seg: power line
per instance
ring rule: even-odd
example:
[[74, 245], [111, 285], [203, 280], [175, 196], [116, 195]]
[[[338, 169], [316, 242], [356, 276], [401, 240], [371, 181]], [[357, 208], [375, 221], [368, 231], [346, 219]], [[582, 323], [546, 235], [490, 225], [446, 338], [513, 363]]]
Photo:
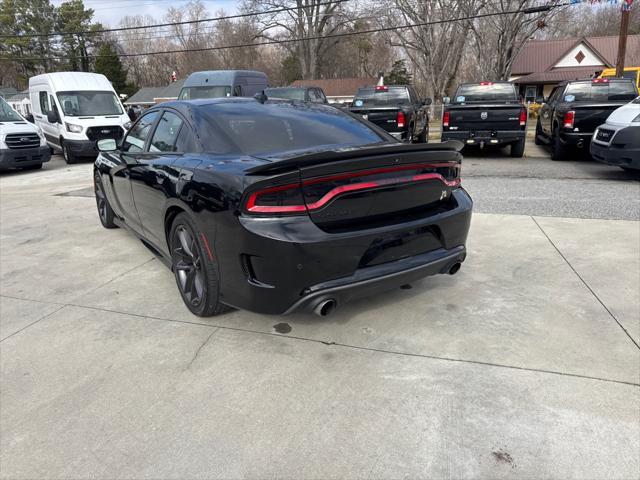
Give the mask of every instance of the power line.
[[[115, 32], [144, 29], [175, 26], [178, 25], [195, 24], [216, 21], [250, 17], [284, 12], [298, 10], [298, 7], [284, 7], [262, 12], [254, 12], [230, 15], [212, 18], [177, 22], [170, 22], [161, 24], [137, 26], [133, 27], [123, 27], [107, 29], [61, 32], [57, 32], [42, 34], [22, 34], [14, 35], [6, 34], [0, 35], [0, 38], [23, 38], [46, 37], [77, 35], [94, 35], [102, 33]], [[339, 4], [347, 2], [352, 0], [331, 0], [314, 5], [314, 7]]]
[[[115, 54], [119, 57], [126, 58], [145, 56], [164, 55], [183, 53], [191, 53], [253, 47], [258, 47], [268, 45], [276, 45], [322, 39], [346, 37], [380, 32], [389, 31], [455, 22], [472, 20], [482, 18], [520, 13], [539, 13], [560, 7], [570, 5], [567, 1], [566, 3], [554, 4], [508, 11], [479, 14], [462, 17], [395, 26], [325, 35], [310, 36], [303, 38], [297, 38], [265, 41], [265, 42], [241, 44], [223, 46], [188, 49], [169, 50], [143, 53], [131, 53]], [[36, 60], [42, 60], [42, 57], [20, 57], [16, 58], [6, 57], [0, 57], [1, 60], [27, 61]], [[45, 57], [48, 60], [61, 60], [70, 59], [76, 57], [62, 56]], [[88, 55], [84, 58], [99, 58], [106, 57], [105, 55]]]

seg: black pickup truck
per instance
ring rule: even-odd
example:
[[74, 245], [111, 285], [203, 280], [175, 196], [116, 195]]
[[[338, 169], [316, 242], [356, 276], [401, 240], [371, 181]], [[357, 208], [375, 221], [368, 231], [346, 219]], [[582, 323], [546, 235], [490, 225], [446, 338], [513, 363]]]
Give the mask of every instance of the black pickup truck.
[[405, 85], [381, 86], [358, 88], [350, 111], [377, 125], [401, 141], [426, 143], [428, 139], [429, 119], [428, 107], [431, 103], [431, 99], [420, 100], [411, 86]]
[[591, 138], [596, 128], [604, 123], [609, 115], [615, 110], [638, 96], [637, 88], [632, 81], [624, 79], [599, 78], [580, 81], [565, 81], [556, 86], [540, 109], [536, 129], [535, 144], [549, 144], [551, 148], [551, 159], [556, 160], [562, 160], [568, 152], [569, 148], [573, 147], [589, 149]]
[[482, 82], [461, 84], [457, 88], [454, 96], [449, 103], [445, 97], [442, 124], [442, 141], [451, 140], [458, 140], [467, 145], [492, 146], [501, 146], [510, 145], [510, 153], [512, 157], [522, 157], [524, 153], [526, 133], [527, 111], [520, 101], [514, 85], [508, 82]]

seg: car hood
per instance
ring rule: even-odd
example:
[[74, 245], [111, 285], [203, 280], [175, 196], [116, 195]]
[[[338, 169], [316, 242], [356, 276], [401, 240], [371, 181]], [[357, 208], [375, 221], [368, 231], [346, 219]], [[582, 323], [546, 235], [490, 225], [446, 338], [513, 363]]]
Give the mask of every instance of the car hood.
[[28, 122], [23, 120], [24, 121], [0, 122], [0, 134], [3, 135], [15, 133], [38, 133], [38, 130], [36, 126]]
[[607, 122], [612, 125], [623, 126], [632, 124], [633, 119], [640, 115], [640, 103], [629, 103], [617, 109], [608, 117]]

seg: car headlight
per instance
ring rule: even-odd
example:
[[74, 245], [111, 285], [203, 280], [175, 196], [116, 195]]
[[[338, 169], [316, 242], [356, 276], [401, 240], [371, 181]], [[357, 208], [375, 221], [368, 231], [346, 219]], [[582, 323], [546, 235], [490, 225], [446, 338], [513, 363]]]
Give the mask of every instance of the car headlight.
[[123, 126], [124, 129], [128, 131], [131, 127], [132, 126], [132, 122], [131, 121], [127, 121], [129, 122], [126, 122]]
[[67, 130], [68, 131], [72, 133], [81, 133], [83, 129], [84, 128], [80, 125], [65, 123]]

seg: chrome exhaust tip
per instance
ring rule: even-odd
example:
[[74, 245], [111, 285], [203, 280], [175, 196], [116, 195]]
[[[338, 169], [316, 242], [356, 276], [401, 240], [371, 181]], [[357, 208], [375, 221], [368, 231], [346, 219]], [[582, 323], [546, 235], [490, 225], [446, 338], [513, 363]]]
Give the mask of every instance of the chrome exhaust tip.
[[317, 315], [321, 317], [325, 317], [331, 314], [335, 309], [337, 304], [334, 299], [327, 299], [322, 301], [317, 304], [313, 311]]

